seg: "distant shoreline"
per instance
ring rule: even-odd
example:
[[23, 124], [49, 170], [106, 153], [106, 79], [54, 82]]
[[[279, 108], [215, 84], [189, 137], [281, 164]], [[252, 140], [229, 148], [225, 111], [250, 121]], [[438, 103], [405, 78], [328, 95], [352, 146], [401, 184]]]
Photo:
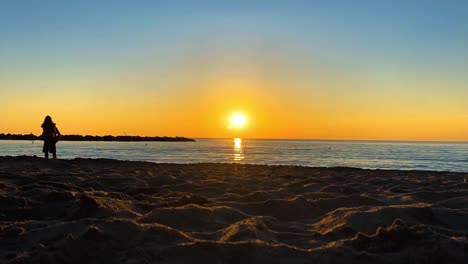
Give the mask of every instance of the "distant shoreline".
[[[114, 136], [108, 135], [104, 136], [80, 135], [62, 135], [59, 141], [91, 141], [124, 142], [172, 142], [195, 142], [195, 140], [190, 138], [182, 137], [169, 137], [165, 136], [161, 137], [157, 136], [153, 137], [144, 136], [146, 137], [138, 136]], [[0, 140], [26, 140], [30, 141], [35, 140], [42, 140], [41, 136], [37, 136], [33, 134], [21, 135], [23, 134], [6, 134], [2, 133], [0, 136]]]

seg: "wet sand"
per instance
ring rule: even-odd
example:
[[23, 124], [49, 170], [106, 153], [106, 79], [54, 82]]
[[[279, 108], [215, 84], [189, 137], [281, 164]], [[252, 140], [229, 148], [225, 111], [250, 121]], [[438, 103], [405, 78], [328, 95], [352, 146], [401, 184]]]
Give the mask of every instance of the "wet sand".
[[384, 170], [368, 170], [349, 168], [323, 168], [229, 164], [160, 164], [144, 162], [128, 162], [104, 159], [46, 160], [33, 157], [0, 157], [0, 263], [468, 263], [468, 184], [464, 182], [468, 173]]

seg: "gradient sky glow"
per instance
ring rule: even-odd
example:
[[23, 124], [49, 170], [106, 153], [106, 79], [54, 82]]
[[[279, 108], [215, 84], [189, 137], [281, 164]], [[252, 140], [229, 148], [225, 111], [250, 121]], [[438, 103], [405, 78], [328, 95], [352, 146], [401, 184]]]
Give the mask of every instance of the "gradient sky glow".
[[[199, 1], [95, 1], [7, 1], [0, 2], [0, 133], [40, 133], [40, 125], [45, 115], [50, 114], [64, 134], [160, 135], [198, 137], [298, 138], [331, 139], [434, 140], [468, 141], [468, 1]], [[237, 112], [244, 113], [249, 122], [241, 132], [226, 129], [231, 115]]]

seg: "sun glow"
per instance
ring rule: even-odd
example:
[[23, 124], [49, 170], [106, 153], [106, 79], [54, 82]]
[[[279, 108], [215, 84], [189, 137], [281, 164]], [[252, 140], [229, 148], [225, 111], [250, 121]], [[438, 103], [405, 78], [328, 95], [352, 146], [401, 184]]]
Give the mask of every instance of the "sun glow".
[[228, 127], [231, 128], [240, 128], [244, 127], [246, 123], [246, 119], [244, 115], [237, 113], [238, 114], [234, 114], [231, 118], [230, 123]]
[[241, 138], [234, 138], [234, 161], [240, 161], [244, 159], [244, 157], [242, 147], [242, 142]]
[[234, 146], [236, 150], [241, 149], [241, 138], [235, 138], [234, 141]]

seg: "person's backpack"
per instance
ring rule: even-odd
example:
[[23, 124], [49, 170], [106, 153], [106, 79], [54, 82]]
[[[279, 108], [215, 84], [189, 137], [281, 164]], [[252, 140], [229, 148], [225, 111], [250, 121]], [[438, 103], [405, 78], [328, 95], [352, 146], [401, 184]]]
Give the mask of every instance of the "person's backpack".
[[52, 131], [52, 133], [51, 138], [53, 142], [57, 143], [59, 141], [59, 137], [57, 129], [55, 125], [54, 124]]

